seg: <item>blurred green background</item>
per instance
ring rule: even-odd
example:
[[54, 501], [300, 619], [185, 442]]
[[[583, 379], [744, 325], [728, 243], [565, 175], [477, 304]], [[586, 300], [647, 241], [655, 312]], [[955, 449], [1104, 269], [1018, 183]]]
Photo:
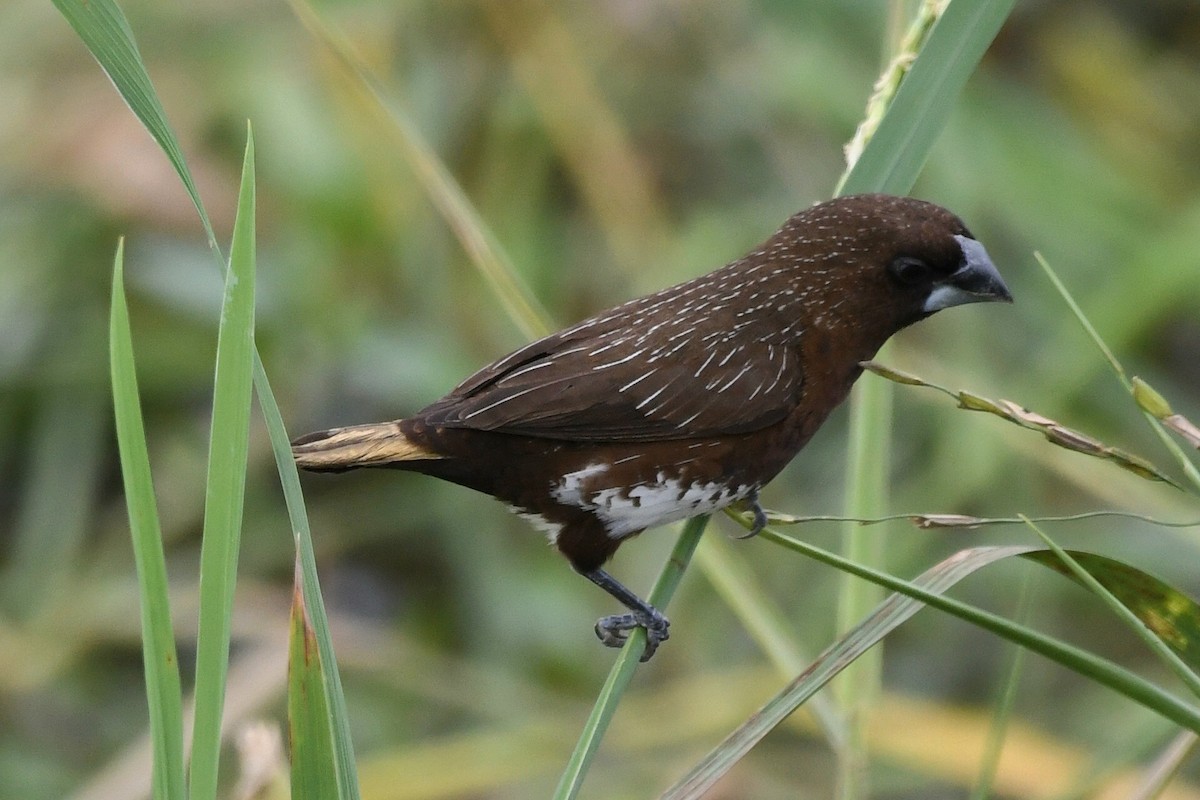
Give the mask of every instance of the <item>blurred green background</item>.
[[[51, 4], [12, 0], [0, 6], [0, 797], [141, 798], [149, 791], [136, 586], [108, 399], [106, 318], [114, 243], [127, 236], [126, 278], [186, 681], [190, 662], [219, 279], [192, 209], [169, 166]], [[338, 2], [319, 5], [457, 179], [537, 297], [559, 324], [719, 266], [757, 244], [794, 211], [829, 196], [886, 49], [890, 10], [882, 3], [747, 0], [512, 2]], [[1053, 264], [1131, 373], [1145, 377], [1194, 420], [1200, 415], [1200, 11], [1192, 2], [1022, 2], [967, 88], [914, 193], [954, 209], [988, 247], [1017, 298], [1016, 306], [956, 309], [897, 337], [885, 360], [945, 384], [1015, 401], [1166, 465], [1169, 460], [1031, 257], [1036, 248]], [[428, 198], [389, 125], [283, 3], [136, 3], [123, 6], [221, 236], [230, 232], [246, 119], [254, 123], [259, 169], [259, 347], [291, 432], [401, 416], [440, 396], [465, 374], [525, 342]], [[366, 798], [540, 798], [552, 789], [613, 655], [595, 642], [590, 625], [613, 604], [571, 572], [540, 536], [491, 500], [418, 475], [368, 473], [305, 478], [316, 546], [341, 661]], [[896, 391], [892, 509], [1004, 516], [1112, 508], [1196, 520], [1198, 503], [914, 388]], [[635, 681], [584, 795], [611, 798], [654, 796], [782, 685], [781, 678], [695, 568], [671, 608], [674, 637]], [[877, 797], [964, 797], [1012, 650], [985, 633], [927, 611], [889, 638], [870, 742]], [[997, 786], [1006, 797], [1123, 796], [1128, 763], [1160, 750], [1171, 729], [1139, 708], [1039, 659], [1029, 659], [1019, 684], [1011, 753]], [[229, 694], [232, 743], [251, 721], [281, 724], [293, 544], [262, 427], [254, 431]], [[955, 595], [1008, 615], [1028, 574], [1035, 626], [1158, 677], [1163, 671], [1099, 603], [1065, 581], [1022, 564], [1002, 564], [966, 582]], [[771, 735], [723, 784], [714, 797], [828, 797], [834, 773], [830, 747], [801, 719]], [[1059, 542], [1111, 554], [1199, 595], [1197, 535], [1123, 520], [1054, 525]], [[754, 540], [736, 545], [813, 654], [832, 639], [838, 575]], [[841, 510], [846, 415], [842, 410], [763, 496], [766, 506], [798, 515]], [[919, 532], [901, 523], [870, 529], [886, 539], [888, 569], [910, 577], [964, 546], [1032, 541], [1023, 528]], [[612, 570], [636, 590], [647, 589], [674, 537], [660, 530], [622, 548]], [[814, 524], [799, 534], [836, 548], [841, 530]], [[240, 756], [230, 744], [230, 797]], [[736, 532], [717, 518], [708, 537]]]

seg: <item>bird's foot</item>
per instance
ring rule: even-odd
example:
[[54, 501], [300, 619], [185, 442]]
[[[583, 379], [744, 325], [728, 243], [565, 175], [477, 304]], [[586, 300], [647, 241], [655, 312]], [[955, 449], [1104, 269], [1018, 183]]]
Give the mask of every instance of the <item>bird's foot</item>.
[[647, 638], [645, 650], [639, 661], [646, 662], [651, 658], [661, 643], [669, 638], [669, 621], [660, 611], [648, 606], [648, 614], [640, 611], [602, 617], [596, 623], [595, 632], [602, 643], [608, 647], [621, 648], [626, 642], [630, 632], [639, 627], [646, 629]]
[[640, 659], [643, 663], [651, 658], [660, 644], [669, 638], [669, 622], [663, 614], [651, 605], [637, 596], [601, 568], [580, 573], [603, 589], [629, 609], [629, 613], [603, 617], [596, 622], [595, 631], [601, 642], [607, 646], [618, 648], [623, 647], [628, 639], [629, 633], [639, 627], [646, 629], [646, 647]]
[[759, 503], [757, 490], [753, 490], [740, 504], [742, 508], [751, 512], [753, 516], [751, 528], [745, 533], [734, 538], [747, 539], [757, 536], [768, 525], [768, 519], [766, 514]]

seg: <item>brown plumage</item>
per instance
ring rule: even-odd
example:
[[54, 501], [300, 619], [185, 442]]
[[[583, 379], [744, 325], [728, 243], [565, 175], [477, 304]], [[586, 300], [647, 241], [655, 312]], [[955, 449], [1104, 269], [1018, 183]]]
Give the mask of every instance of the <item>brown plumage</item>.
[[668, 620], [600, 568], [622, 542], [645, 529], [744, 502], [756, 511], [756, 528], [764, 521], [756, 493], [792, 459], [846, 394], [868, 360], [893, 333], [941, 309], [962, 303], [1012, 299], [986, 253], [958, 218], [938, 206], [909, 198], [864, 195], [828, 201], [794, 215], [758, 249], [714, 272], [623, 304], [520, 349], [470, 376], [446, 396], [404, 420], [317, 432], [293, 442], [298, 465], [313, 471], [338, 471], [360, 467], [392, 467], [424, 473], [490, 494], [542, 528], [575, 569], [625, 604], [631, 612], [599, 620], [596, 632], [607, 645], [620, 646], [632, 628], [642, 625], [648, 632], [647, 659], [667, 636]]

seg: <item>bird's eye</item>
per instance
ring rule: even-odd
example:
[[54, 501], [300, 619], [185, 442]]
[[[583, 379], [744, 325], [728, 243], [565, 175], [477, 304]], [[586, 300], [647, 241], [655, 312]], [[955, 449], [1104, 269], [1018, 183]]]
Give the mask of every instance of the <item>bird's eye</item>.
[[912, 257], [902, 256], [893, 261], [889, 266], [888, 271], [895, 280], [902, 285], [913, 286], [929, 283], [932, 277], [932, 269], [926, 262]]

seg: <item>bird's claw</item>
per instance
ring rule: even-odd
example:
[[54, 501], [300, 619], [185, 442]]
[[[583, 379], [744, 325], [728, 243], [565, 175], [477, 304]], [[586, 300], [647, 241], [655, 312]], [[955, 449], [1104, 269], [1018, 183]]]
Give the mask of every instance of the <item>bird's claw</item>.
[[609, 647], [620, 648], [626, 643], [630, 632], [641, 626], [646, 632], [646, 647], [639, 661], [646, 662], [651, 658], [660, 644], [669, 638], [669, 620], [655, 609], [651, 609], [652, 613], [635, 612], [602, 617], [596, 622], [595, 631], [597, 636], [603, 644]]
[[766, 514], [759, 503], [757, 490], [753, 490], [742, 502], [742, 506], [751, 512], [753, 516], [751, 528], [746, 532], [734, 538], [743, 539], [748, 539], [757, 536], [768, 525], [768, 519]]

